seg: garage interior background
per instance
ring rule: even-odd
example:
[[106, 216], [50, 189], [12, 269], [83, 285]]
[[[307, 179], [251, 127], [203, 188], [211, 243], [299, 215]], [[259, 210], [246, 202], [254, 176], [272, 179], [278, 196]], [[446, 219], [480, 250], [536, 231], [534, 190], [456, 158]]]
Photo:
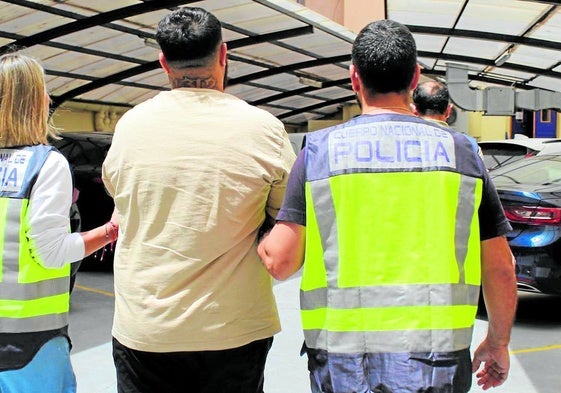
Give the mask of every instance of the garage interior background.
[[[464, 66], [468, 71], [465, 85], [475, 92], [477, 105], [464, 111], [459, 109], [453, 127], [481, 140], [502, 139], [518, 134], [530, 136], [560, 136], [558, 110], [561, 106], [561, 24], [560, 1], [510, 0], [209, 0], [202, 1], [146, 0], [45, 0], [41, 1], [9, 0], [0, 2], [0, 52], [16, 45], [42, 61], [46, 69], [49, 90], [56, 108], [53, 118], [56, 125], [66, 131], [113, 131], [116, 121], [132, 106], [168, 88], [167, 78], [157, 65], [158, 48], [154, 48], [153, 34], [155, 25], [169, 10], [179, 6], [200, 6], [216, 14], [224, 24], [224, 37], [229, 46], [230, 86], [226, 91], [271, 112], [284, 122], [289, 132], [309, 131], [344, 121], [357, 114], [358, 110], [347, 79], [350, 49], [356, 33], [369, 21], [385, 18], [394, 19], [408, 26], [415, 36], [424, 77], [446, 80], [448, 63]], [[508, 94], [507, 107], [494, 112], [488, 108], [495, 100], [497, 91]], [[526, 97], [523, 105], [518, 93], [538, 90], [551, 94]]]

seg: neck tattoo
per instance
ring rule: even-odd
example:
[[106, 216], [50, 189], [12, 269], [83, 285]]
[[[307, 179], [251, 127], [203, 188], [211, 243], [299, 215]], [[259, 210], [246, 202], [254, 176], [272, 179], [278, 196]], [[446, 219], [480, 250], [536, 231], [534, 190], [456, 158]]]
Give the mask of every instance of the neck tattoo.
[[185, 76], [174, 78], [173, 77], [172, 84], [174, 88], [179, 88], [183, 87], [188, 88], [198, 88], [215, 89], [217, 86], [217, 82], [214, 77], [210, 76], [200, 77], [194, 77], [185, 75]]

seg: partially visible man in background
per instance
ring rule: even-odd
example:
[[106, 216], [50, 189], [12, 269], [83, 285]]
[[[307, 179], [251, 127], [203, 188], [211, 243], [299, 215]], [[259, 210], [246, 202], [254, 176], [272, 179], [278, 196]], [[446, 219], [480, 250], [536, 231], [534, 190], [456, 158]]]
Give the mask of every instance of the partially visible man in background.
[[116, 303], [113, 330], [113, 350], [119, 392], [202, 392], [261, 393], [263, 389], [265, 361], [275, 333], [281, 330], [270, 278], [256, 253], [258, 233], [267, 216], [274, 218], [281, 205], [289, 172], [295, 157], [282, 123], [272, 115], [224, 92], [227, 64], [227, 46], [222, 40], [220, 21], [202, 8], [181, 8], [166, 16], [158, 25], [156, 37], [162, 51], [159, 59], [173, 89], [162, 93], [127, 112], [117, 124], [113, 142], [103, 166], [104, 183], [115, 200], [122, 230], [116, 250], [114, 267]]
[[447, 122], [453, 108], [453, 104], [450, 102], [450, 98], [448, 90], [446, 86], [440, 82], [431, 80], [419, 84], [414, 90], [412, 95], [413, 105], [412, 104], [413, 113], [425, 119], [433, 121], [445, 127], [449, 127]]
[[[412, 109], [414, 114], [428, 120], [445, 127], [449, 127], [448, 121], [453, 109], [453, 105], [450, 100], [449, 92], [445, 84], [432, 80], [418, 84], [414, 90], [412, 96]], [[482, 149], [477, 146], [478, 155], [484, 160]], [[473, 145], [475, 146], [477, 142], [471, 135]]]

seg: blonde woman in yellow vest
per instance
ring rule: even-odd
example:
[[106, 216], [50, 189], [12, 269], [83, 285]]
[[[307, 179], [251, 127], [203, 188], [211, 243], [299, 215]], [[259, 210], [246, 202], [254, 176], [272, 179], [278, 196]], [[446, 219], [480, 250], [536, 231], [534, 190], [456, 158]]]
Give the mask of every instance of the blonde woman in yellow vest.
[[[305, 146], [292, 169], [284, 201], [275, 226], [259, 245], [258, 251], [266, 268], [276, 279], [286, 279], [302, 267], [301, 312], [312, 392], [348, 393], [355, 392], [416, 393], [420, 392], [465, 393], [471, 388], [472, 373], [482, 367], [476, 375], [477, 383], [485, 389], [503, 384], [509, 372], [508, 344], [516, 305], [516, 283], [512, 256], [505, 235], [510, 227], [473, 140], [444, 126], [415, 117], [409, 108], [410, 90], [416, 86], [420, 71], [417, 65], [415, 41], [406, 27], [389, 19], [368, 24], [358, 35], [353, 46], [349, 79], [362, 107], [362, 114], [344, 124], [308, 134]], [[481, 283], [489, 315], [489, 330], [486, 338], [475, 351], [472, 365], [470, 348]]]
[[5, 393], [70, 393], [76, 391], [76, 382], [69, 356], [70, 339], [68, 335], [69, 283], [70, 264], [116, 240], [118, 231], [117, 222], [111, 222], [87, 232], [69, 233], [70, 224], [68, 215], [72, 198], [72, 180], [68, 162], [57, 150], [48, 145], [47, 137], [54, 134], [49, 122], [49, 97], [46, 90], [43, 68], [35, 59], [18, 53], [0, 55], [0, 321], [0, 392]]

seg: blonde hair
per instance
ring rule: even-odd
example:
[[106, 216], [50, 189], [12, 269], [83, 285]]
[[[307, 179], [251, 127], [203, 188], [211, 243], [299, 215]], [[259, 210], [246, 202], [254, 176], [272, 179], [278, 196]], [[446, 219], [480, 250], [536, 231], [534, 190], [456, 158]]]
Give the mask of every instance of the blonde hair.
[[49, 106], [50, 100], [47, 94], [43, 68], [38, 61], [28, 56], [17, 53], [9, 53], [0, 56], [0, 147], [5, 147], [44, 144], [48, 144], [48, 136], [55, 136], [55, 128], [49, 123]]

